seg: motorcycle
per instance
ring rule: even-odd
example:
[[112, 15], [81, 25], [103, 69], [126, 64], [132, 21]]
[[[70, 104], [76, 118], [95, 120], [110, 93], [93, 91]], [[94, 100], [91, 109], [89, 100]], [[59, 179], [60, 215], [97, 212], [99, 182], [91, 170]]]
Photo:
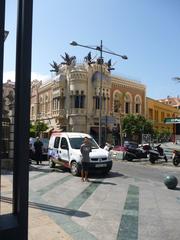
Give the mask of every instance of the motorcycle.
[[156, 160], [160, 159], [164, 159], [166, 163], [168, 160], [166, 154], [164, 152], [163, 147], [162, 149], [161, 144], [158, 145], [151, 150], [149, 150], [149, 161], [153, 164], [154, 164]]
[[124, 158], [124, 160], [131, 161], [134, 159], [136, 159], [147, 158], [148, 154], [148, 150], [141, 148], [128, 148], [125, 153]]
[[180, 162], [180, 150], [174, 150], [173, 153], [172, 159], [174, 166], [178, 166]]

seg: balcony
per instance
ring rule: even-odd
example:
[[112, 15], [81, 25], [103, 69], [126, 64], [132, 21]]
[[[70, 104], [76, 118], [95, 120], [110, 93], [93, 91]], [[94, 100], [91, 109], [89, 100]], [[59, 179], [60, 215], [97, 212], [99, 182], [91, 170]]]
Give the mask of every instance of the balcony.
[[[93, 111], [93, 115], [98, 116], [99, 116], [99, 114], [100, 110], [98, 109], [94, 109]], [[103, 115], [108, 115], [107, 110], [103, 109], [101, 110], [102, 114]]]
[[86, 115], [87, 114], [87, 110], [84, 108], [71, 108], [70, 110], [70, 114], [73, 115]]
[[59, 115], [63, 117], [64, 117], [66, 112], [65, 109], [57, 109], [52, 111], [52, 116], [59, 116]]

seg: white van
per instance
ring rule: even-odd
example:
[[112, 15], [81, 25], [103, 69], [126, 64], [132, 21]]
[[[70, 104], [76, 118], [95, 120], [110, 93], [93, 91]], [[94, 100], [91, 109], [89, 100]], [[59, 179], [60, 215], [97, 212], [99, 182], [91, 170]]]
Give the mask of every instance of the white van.
[[92, 151], [90, 153], [90, 171], [93, 170], [99, 169], [100, 170], [105, 174], [109, 172], [112, 167], [112, 161], [110, 158], [109, 152], [99, 147], [95, 140], [89, 135], [84, 133], [70, 132], [63, 132], [54, 131], [52, 134], [50, 138], [48, 150], [49, 165], [51, 168], [55, 167], [55, 164], [63, 165], [71, 170], [72, 175], [78, 175], [80, 174], [81, 166], [81, 160], [82, 156], [80, 151], [80, 147], [85, 137], [88, 137], [92, 147]]

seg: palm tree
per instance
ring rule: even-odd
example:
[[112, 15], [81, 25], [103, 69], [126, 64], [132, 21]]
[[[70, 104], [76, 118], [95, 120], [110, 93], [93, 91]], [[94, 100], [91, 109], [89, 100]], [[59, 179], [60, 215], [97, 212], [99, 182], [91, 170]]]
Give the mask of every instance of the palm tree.
[[52, 68], [50, 71], [51, 72], [55, 72], [57, 75], [59, 71], [59, 64], [56, 63], [58, 62], [53, 61], [52, 65], [50, 62], [50, 64]]
[[104, 64], [106, 64], [108, 69], [107, 69], [110, 73], [111, 70], [115, 70], [116, 69], [112, 67], [111, 59], [109, 59], [107, 63]]
[[68, 55], [65, 51], [65, 56], [62, 56], [61, 54], [61, 56], [63, 59], [65, 61], [60, 64], [71, 65], [76, 59], [76, 57], [74, 56], [70, 57], [69, 54]]
[[95, 61], [92, 61], [95, 59], [92, 59], [91, 54], [91, 52], [89, 52], [87, 56], [84, 57], [85, 62], [90, 66], [90, 65], [95, 63]]
[[180, 83], [180, 77], [173, 77], [173, 81], [174, 80]]

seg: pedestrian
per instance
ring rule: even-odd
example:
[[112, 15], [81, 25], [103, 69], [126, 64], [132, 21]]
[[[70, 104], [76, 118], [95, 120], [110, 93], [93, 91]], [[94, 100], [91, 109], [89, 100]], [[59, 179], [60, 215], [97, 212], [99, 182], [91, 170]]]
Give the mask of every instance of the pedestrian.
[[34, 155], [33, 148], [33, 144], [30, 138], [29, 145], [29, 163], [32, 163], [33, 155]]
[[90, 159], [89, 154], [91, 151], [91, 145], [88, 138], [86, 137], [85, 136], [83, 143], [80, 148], [80, 150], [82, 155], [81, 166], [82, 164], [81, 175], [81, 179], [84, 183], [84, 181], [88, 182], [89, 181], [88, 178], [89, 165]]
[[34, 143], [35, 155], [35, 159], [38, 166], [39, 164], [40, 162], [41, 164], [42, 158], [42, 151], [43, 143], [41, 142], [39, 137], [36, 137], [36, 141]]

